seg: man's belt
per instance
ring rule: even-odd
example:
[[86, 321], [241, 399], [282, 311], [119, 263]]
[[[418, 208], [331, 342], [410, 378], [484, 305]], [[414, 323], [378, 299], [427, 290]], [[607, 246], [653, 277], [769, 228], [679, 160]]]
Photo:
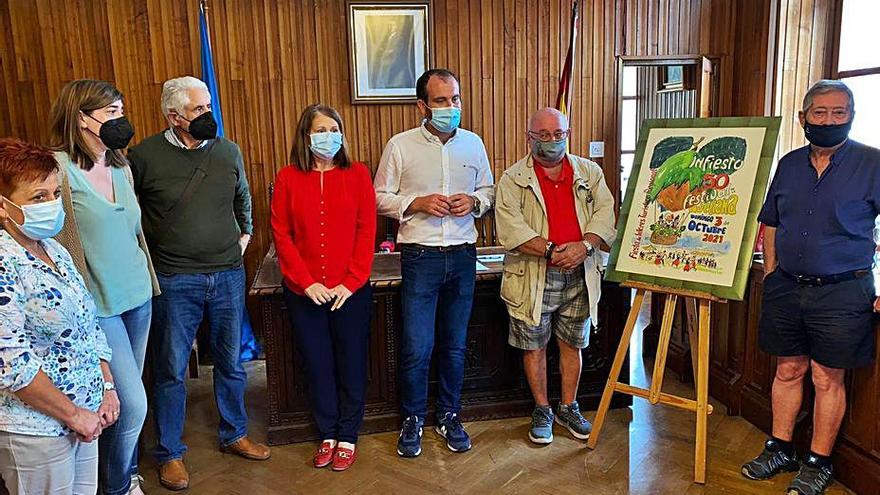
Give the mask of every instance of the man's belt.
[[468, 243], [446, 246], [433, 246], [411, 243], [405, 243], [403, 244], [397, 244], [401, 249], [408, 248], [418, 249], [430, 252], [441, 252], [441, 253], [461, 250], [476, 246], [474, 244]]
[[835, 284], [841, 282], [862, 278], [872, 274], [871, 269], [861, 269], [838, 274], [817, 276], [805, 275], [797, 275], [791, 274], [777, 267], [780, 274], [789, 279], [794, 281], [799, 285], [815, 287]]

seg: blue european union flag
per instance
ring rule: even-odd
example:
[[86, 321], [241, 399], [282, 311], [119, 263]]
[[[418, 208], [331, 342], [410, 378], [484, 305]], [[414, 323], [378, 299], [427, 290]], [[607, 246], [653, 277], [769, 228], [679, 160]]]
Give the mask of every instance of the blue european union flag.
[[[224, 137], [224, 128], [219, 95], [219, 87], [215, 73], [206, 13], [204, 2], [200, 2], [200, 12], [199, 16], [202, 80], [206, 83], [212, 98], [212, 112], [217, 124], [217, 136]], [[253, 360], [258, 358], [261, 352], [261, 348], [254, 335], [247, 311], [244, 307], [242, 317], [240, 357], [242, 362]]]
[[212, 112], [218, 127], [217, 136], [224, 136], [224, 128], [219, 95], [219, 89], [214, 68], [207, 18], [203, 1], [200, 6], [199, 22], [200, 28], [200, 41], [201, 55], [202, 79], [207, 85], [212, 98]]

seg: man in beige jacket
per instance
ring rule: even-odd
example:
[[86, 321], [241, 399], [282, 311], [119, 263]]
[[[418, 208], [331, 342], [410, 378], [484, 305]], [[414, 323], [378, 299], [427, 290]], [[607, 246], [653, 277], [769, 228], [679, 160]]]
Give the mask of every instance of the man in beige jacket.
[[581, 350], [588, 345], [589, 317], [595, 318], [601, 283], [598, 248], [602, 242], [610, 244], [615, 238], [613, 197], [605, 182], [601, 168], [594, 162], [566, 153], [570, 130], [566, 117], [554, 108], [538, 110], [531, 118], [527, 135], [531, 152], [504, 173], [498, 184], [496, 194], [496, 218], [499, 240], [508, 252], [505, 258], [501, 296], [507, 305], [510, 318], [509, 344], [524, 350], [524, 369], [536, 403], [529, 438], [533, 443], [546, 444], [552, 442], [553, 413], [547, 397], [546, 348], [552, 331], [556, 336], [560, 351], [560, 369], [562, 377], [562, 396], [555, 420], [577, 438], [588, 439], [592, 426], [580, 413], [576, 398], [581, 369]]

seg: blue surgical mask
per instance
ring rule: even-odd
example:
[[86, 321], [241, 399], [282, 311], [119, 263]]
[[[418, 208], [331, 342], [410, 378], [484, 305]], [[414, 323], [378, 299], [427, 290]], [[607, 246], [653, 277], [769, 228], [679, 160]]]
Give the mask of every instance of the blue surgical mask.
[[61, 198], [51, 201], [20, 206], [4, 198], [7, 204], [15, 207], [22, 211], [24, 222], [20, 225], [16, 223], [10, 218], [10, 221], [16, 225], [22, 233], [32, 240], [39, 241], [52, 237], [58, 234], [64, 225], [65, 216]]
[[436, 108], [430, 108], [432, 116], [430, 122], [433, 127], [438, 131], [442, 133], [451, 133], [459, 127], [461, 119], [461, 108], [450, 106], [452, 107]]
[[555, 163], [561, 160], [565, 154], [567, 149], [567, 138], [557, 141], [553, 141], [553, 140], [545, 142], [537, 140], [534, 140], [532, 146], [532, 156], [542, 162], [547, 163]]
[[314, 154], [319, 156], [324, 159], [329, 160], [333, 159], [341, 148], [343, 139], [341, 132], [319, 132], [310, 134], [310, 149]]

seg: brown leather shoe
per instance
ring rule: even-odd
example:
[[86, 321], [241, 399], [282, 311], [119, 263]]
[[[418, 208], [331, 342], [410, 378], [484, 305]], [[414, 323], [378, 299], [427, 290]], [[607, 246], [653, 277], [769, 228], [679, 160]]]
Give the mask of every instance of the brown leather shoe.
[[243, 437], [231, 445], [220, 448], [221, 452], [234, 454], [249, 460], [267, 460], [270, 456], [270, 449], [265, 445], [251, 441], [248, 437]]
[[189, 476], [184, 463], [182, 459], [176, 459], [167, 462], [159, 466], [159, 479], [161, 484], [169, 490], [178, 491], [187, 489], [189, 484]]

